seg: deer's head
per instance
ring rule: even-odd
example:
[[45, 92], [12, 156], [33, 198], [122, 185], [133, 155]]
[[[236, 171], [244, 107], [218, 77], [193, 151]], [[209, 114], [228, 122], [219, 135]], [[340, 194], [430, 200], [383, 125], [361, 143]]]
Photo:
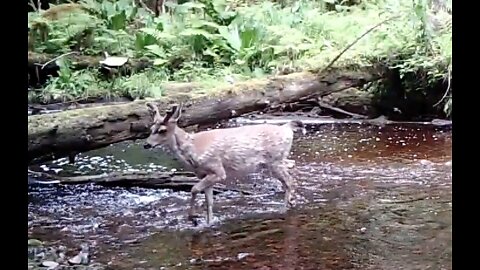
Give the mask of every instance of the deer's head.
[[151, 103], [146, 103], [146, 104], [153, 119], [153, 123], [150, 129], [150, 134], [145, 143], [143, 148], [148, 149], [153, 148], [162, 145], [166, 144], [169, 138], [174, 135], [175, 130], [177, 127], [177, 122], [181, 115], [182, 105], [175, 105], [168, 111], [164, 117], [162, 117], [157, 106]]

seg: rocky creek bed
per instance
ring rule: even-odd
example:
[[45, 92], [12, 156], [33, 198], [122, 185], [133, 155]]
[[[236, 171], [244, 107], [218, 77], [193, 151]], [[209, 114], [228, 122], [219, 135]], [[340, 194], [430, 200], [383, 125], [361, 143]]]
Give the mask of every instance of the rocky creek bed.
[[[32, 182], [29, 186], [28, 224], [30, 269], [144, 269], [408, 269], [451, 269], [452, 213], [451, 132], [427, 125], [401, 124], [378, 126], [359, 124], [334, 124], [311, 125], [306, 135], [295, 139], [292, 156], [298, 163], [298, 186], [297, 207], [286, 212], [282, 210], [282, 192], [280, 182], [260, 175], [253, 175], [247, 182], [226, 184], [252, 191], [253, 195], [226, 192], [216, 195], [214, 208], [218, 221], [212, 226], [194, 225], [186, 220], [189, 193], [139, 188], [104, 187], [93, 185], [51, 185]], [[159, 151], [147, 151], [141, 148], [141, 142], [121, 143], [79, 155], [74, 165], [68, 164], [68, 159], [61, 159], [39, 166], [34, 169], [61, 174], [82, 174], [126, 170], [166, 170], [179, 169], [176, 162]]]

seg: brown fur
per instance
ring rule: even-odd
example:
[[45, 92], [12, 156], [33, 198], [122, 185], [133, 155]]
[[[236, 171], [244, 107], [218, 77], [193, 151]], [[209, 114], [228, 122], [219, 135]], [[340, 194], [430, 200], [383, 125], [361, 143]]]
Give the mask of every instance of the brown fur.
[[181, 115], [181, 108], [174, 107], [165, 117], [161, 116], [158, 109], [155, 105], [148, 103], [147, 105], [154, 119], [150, 135], [146, 140], [145, 149], [160, 146], [166, 146], [185, 166], [189, 170], [193, 171], [200, 180], [192, 189], [189, 216], [193, 216], [193, 211], [196, 195], [200, 192], [204, 192], [207, 204], [207, 224], [213, 219], [213, 198], [212, 189], [214, 184], [224, 181], [228, 178], [240, 180], [249, 173], [258, 172], [258, 168], [266, 168], [272, 176], [281, 181], [285, 192], [285, 200], [286, 206], [292, 206], [292, 195], [294, 191], [294, 182], [290, 173], [295, 161], [288, 159], [293, 140], [293, 130], [304, 125], [299, 121], [293, 121], [283, 125], [264, 124], [211, 130], [192, 134], [187, 133], [181, 128], [177, 126], [177, 122]]

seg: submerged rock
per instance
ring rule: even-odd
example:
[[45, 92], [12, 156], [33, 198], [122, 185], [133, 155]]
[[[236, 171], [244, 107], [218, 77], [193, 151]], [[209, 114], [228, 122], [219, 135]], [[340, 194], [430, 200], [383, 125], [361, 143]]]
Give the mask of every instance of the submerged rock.
[[83, 265], [87, 265], [89, 260], [88, 257], [88, 253], [80, 252], [80, 253], [73, 257], [68, 260], [69, 264], [74, 265], [78, 265], [82, 264]]
[[59, 263], [52, 261], [45, 261], [40, 264], [44, 267], [47, 267], [47, 269], [54, 269], [58, 267], [59, 265]]
[[80, 252], [80, 253], [68, 260], [69, 264], [74, 265], [87, 265], [89, 262], [89, 249], [88, 245], [84, 244], [83, 246], [82, 244], [82, 249]]

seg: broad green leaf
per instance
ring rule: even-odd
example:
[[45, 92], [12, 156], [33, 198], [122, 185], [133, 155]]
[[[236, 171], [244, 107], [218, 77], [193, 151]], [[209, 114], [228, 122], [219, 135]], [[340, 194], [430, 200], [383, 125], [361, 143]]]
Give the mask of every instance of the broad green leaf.
[[242, 42], [239, 35], [238, 31], [238, 27], [236, 26], [229, 30], [226, 26], [222, 26], [220, 27], [219, 28], [219, 32], [222, 37], [229, 43], [229, 45], [237, 51], [241, 51], [240, 50], [242, 46]]
[[247, 62], [246, 61], [238, 59], [236, 59], [235, 62], [237, 65], [243, 65]]
[[246, 29], [240, 33], [240, 37], [242, 42], [242, 47], [244, 48], [248, 48], [250, 47], [258, 40], [259, 36], [259, 30], [256, 28], [248, 28], [250, 29]]
[[127, 21], [127, 17], [124, 9], [123, 11], [115, 15], [110, 18], [109, 27], [110, 29], [117, 30], [121, 30], [126, 28]]
[[156, 29], [150, 28], [143, 28], [139, 30], [147, 34], [151, 35], [156, 38], [158, 42], [164, 42], [167, 40], [171, 40], [176, 38], [176, 36], [170, 34], [165, 32], [162, 32]]
[[219, 55], [209, 48], [208, 48], [204, 50], [203, 53], [205, 55], [213, 56], [214, 57], [218, 57]]
[[156, 42], [156, 38], [149, 34], [141, 33], [137, 32], [136, 35], [135, 44], [135, 48], [138, 50], [143, 50], [146, 46], [155, 44]]
[[138, 8], [136, 5], [132, 10], [130, 14], [128, 19], [129, 21], [133, 20], [138, 13]]
[[165, 65], [168, 61], [169, 60], [158, 58], [154, 60], [153, 65], [157, 66], [161, 66]]
[[159, 45], [155, 44], [153, 45], [149, 45], [144, 47], [148, 50], [148, 51], [160, 57], [165, 55], [165, 51]]
[[208, 39], [212, 39], [214, 37], [213, 34], [210, 33], [202, 29], [186, 29], [179, 33], [179, 35], [184, 36], [203, 36]]
[[213, 28], [215, 29], [217, 29], [221, 26], [217, 24], [218, 23], [203, 20], [199, 19], [195, 20], [194, 19], [191, 23], [192, 28], [200, 28], [204, 26], [208, 26]]

